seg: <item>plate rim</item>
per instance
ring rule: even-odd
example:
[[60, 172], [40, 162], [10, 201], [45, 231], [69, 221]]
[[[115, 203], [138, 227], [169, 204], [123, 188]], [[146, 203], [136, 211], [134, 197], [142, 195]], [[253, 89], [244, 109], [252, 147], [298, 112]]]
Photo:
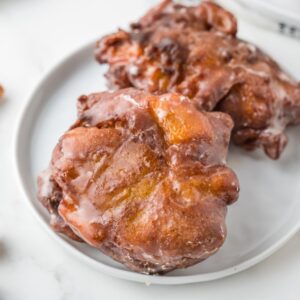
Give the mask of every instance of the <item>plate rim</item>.
[[191, 275], [169, 276], [167, 274], [163, 276], [141, 274], [127, 270], [118, 269], [108, 265], [88, 256], [67, 242], [63, 237], [52, 230], [48, 223], [45, 222], [41, 215], [35, 207], [22, 176], [21, 165], [22, 159], [19, 152], [21, 141], [21, 135], [24, 121], [26, 121], [26, 115], [31, 105], [36, 97], [36, 94], [40, 88], [47, 80], [51, 75], [55, 73], [60, 66], [73, 57], [94, 45], [96, 40], [95, 38], [63, 56], [55, 63], [42, 75], [22, 104], [22, 107], [17, 117], [16, 126], [13, 137], [14, 168], [17, 179], [18, 185], [26, 202], [32, 213], [50, 237], [55, 240], [65, 249], [71, 253], [81, 261], [86, 263], [93, 268], [105, 274], [122, 279], [143, 283], [147, 285], [153, 284], [162, 285], [179, 285], [206, 282], [219, 279], [230, 276], [250, 268], [267, 258], [278, 250], [300, 230], [300, 220], [284, 236], [271, 246], [255, 256], [241, 263], [220, 271], [208, 273]]

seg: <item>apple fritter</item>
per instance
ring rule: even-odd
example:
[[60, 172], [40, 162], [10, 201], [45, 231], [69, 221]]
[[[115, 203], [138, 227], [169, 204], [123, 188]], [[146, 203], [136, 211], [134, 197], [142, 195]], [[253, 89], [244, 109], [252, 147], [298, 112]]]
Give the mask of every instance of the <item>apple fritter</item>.
[[217, 251], [222, 245], [226, 236], [225, 218], [228, 205], [236, 201], [239, 193], [239, 184], [235, 173], [225, 165], [230, 135], [233, 123], [228, 115], [218, 112], [200, 112], [187, 97], [173, 93], [157, 96], [130, 88], [113, 92], [105, 92], [80, 97], [78, 103], [78, 121], [62, 136], [54, 150], [49, 169], [39, 177], [39, 199], [48, 209], [52, 217], [52, 225], [58, 232], [64, 232], [70, 237], [82, 240], [125, 265], [132, 270], [148, 274], [162, 274], [175, 269], [187, 267], [202, 261]]
[[199, 109], [209, 111], [213, 110], [225, 112], [231, 115], [234, 121], [233, 139], [236, 144], [250, 150], [262, 148], [270, 158], [277, 160], [288, 142], [284, 131], [287, 125], [300, 123], [300, 85], [288, 75], [267, 55], [255, 46], [237, 38], [237, 21], [233, 15], [219, 6], [209, 1], [205, 1], [194, 7], [190, 7], [177, 4], [170, 0], [165, 0], [149, 12], [136, 23], [132, 24], [129, 32], [122, 30], [104, 37], [97, 44], [95, 54], [97, 60], [102, 64], [108, 64], [109, 69], [106, 75], [110, 87], [114, 89], [132, 87], [158, 94], [169, 92], [177, 92], [191, 98]]

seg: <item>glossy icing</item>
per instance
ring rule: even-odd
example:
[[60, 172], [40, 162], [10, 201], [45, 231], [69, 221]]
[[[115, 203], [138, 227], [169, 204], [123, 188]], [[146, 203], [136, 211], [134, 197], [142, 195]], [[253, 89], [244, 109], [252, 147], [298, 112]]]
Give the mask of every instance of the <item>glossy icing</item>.
[[298, 83], [285, 73], [281, 69], [273, 60], [254, 45], [236, 38], [237, 24], [235, 17], [225, 10], [212, 2], [206, 1], [197, 6], [186, 6], [175, 4], [170, 0], [166, 0], [150, 11], [136, 23], [132, 25], [131, 31], [127, 32], [122, 30], [102, 38], [98, 43], [95, 52], [96, 59], [101, 63], [106, 63], [110, 66], [106, 75], [110, 87], [115, 88], [134, 87], [154, 93], [178, 92], [192, 99], [199, 109], [209, 111], [214, 110], [229, 113], [234, 121], [233, 139], [235, 143], [249, 150], [262, 148], [270, 158], [278, 159], [288, 141], [284, 132], [287, 125], [300, 123], [300, 87]]
[[239, 185], [236, 175], [225, 164], [230, 134], [233, 125], [230, 117], [222, 113], [200, 113], [188, 98], [175, 94], [156, 96], [133, 89], [128, 89], [110, 93], [105, 92], [79, 98], [79, 119], [71, 129], [63, 135], [53, 152], [52, 160], [48, 171], [42, 173], [39, 179], [39, 200], [50, 210], [53, 228], [73, 238], [72, 234], [136, 271], [149, 274], [162, 273], [192, 265], [205, 259], [217, 251], [222, 245], [226, 236], [225, 218], [228, 205], [237, 200], [239, 189]]

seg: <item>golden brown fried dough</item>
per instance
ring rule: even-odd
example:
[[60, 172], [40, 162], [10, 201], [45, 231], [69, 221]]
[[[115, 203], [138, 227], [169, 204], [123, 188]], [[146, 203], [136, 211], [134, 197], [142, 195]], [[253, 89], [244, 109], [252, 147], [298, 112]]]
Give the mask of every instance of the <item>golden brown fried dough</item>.
[[0, 98], [2, 98], [4, 96], [5, 92], [4, 88], [0, 83]]
[[133, 24], [130, 32], [121, 30], [98, 41], [95, 54], [98, 61], [109, 65], [109, 69], [106, 75], [111, 88], [134, 87], [154, 93], [178, 92], [191, 98], [200, 109], [222, 111], [230, 114], [235, 122], [233, 137], [235, 143], [249, 150], [263, 148], [267, 155], [274, 159], [278, 158], [286, 145], [287, 139], [284, 131], [287, 125], [300, 123], [300, 85], [282, 71], [278, 65], [269, 57], [253, 45], [240, 40], [235, 37], [237, 30], [237, 23], [234, 16], [214, 3], [205, 2], [195, 7], [187, 7], [175, 4], [170, 0], [166, 0], [146, 14], [138, 23]]
[[62, 136], [54, 151], [49, 169], [39, 177], [39, 199], [48, 209], [52, 215], [54, 229], [65, 233], [72, 238], [76, 237], [95, 247], [133, 270], [148, 274], [164, 273], [174, 269], [187, 267], [205, 259], [217, 251], [222, 245], [226, 236], [225, 217], [228, 205], [237, 200], [239, 189], [239, 185], [236, 175], [225, 164], [230, 134], [233, 125], [230, 117], [222, 113], [203, 113], [197, 110], [188, 98], [175, 94], [155, 96], [132, 88], [111, 93], [107, 92], [80, 97], [78, 104], [79, 118], [73, 127]]

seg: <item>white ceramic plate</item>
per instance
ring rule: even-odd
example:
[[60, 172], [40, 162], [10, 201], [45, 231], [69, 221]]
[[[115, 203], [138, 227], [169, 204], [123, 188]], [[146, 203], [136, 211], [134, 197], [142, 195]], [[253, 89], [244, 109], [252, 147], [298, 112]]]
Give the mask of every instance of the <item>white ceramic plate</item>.
[[36, 178], [39, 172], [47, 167], [52, 150], [61, 134], [72, 124], [76, 117], [76, 100], [79, 95], [105, 89], [104, 70], [93, 60], [93, 45], [89, 44], [62, 61], [43, 78], [29, 98], [20, 118], [15, 143], [17, 172], [23, 190], [29, 203], [35, 214], [53, 238], [81, 260], [103, 272], [117, 277], [141, 282], [159, 284], [181, 284], [207, 281], [227, 276], [248, 268], [267, 257], [281, 246], [299, 229], [300, 222], [300, 162], [299, 139], [300, 127], [291, 129], [289, 133], [291, 137], [289, 145], [281, 160], [277, 162], [271, 161], [261, 154], [250, 154], [234, 147], [230, 150], [229, 164], [238, 174], [241, 185], [241, 193], [239, 201], [229, 208], [227, 221], [228, 227], [228, 237], [224, 246], [218, 253], [202, 263], [187, 269], [174, 271], [164, 276], [147, 276], [132, 272], [89, 246], [71, 241], [54, 233], [48, 225], [48, 215], [46, 211], [36, 200]]

